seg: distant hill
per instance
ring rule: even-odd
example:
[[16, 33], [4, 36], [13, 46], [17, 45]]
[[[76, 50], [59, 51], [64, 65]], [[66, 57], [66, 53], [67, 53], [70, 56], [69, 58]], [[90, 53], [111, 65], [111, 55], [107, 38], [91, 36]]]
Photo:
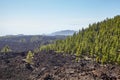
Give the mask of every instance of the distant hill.
[[61, 30], [63, 31], [58, 31], [50, 34], [50, 36], [54, 36], [59, 35], [69, 36], [73, 35], [76, 31], [72, 30]]
[[20, 34], [18, 35], [8, 35], [0, 37], [0, 52], [5, 46], [9, 46], [12, 51], [15, 52], [22, 52], [30, 50], [33, 50], [41, 46], [42, 45], [46, 45], [46, 44], [54, 42], [54, 40], [56, 40], [60, 39], [60, 40], [65, 38], [65, 36], [50, 36], [36, 35], [26, 35]]

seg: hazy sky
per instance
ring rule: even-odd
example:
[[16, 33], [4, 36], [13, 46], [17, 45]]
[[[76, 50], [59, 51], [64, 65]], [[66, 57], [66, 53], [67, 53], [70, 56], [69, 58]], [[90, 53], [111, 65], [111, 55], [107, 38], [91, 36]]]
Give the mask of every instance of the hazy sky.
[[46, 34], [56, 31], [69, 29], [72, 30], [78, 30], [82, 28], [83, 27], [88, 27], [88, 24], [91, 23], [95, 22], [100, 21], [108, 17], [113, 17], [120, 14], [120, 0], [0, 0], [0, 37], [1, 35], [16, 34], [41, 34], [45, 33]]

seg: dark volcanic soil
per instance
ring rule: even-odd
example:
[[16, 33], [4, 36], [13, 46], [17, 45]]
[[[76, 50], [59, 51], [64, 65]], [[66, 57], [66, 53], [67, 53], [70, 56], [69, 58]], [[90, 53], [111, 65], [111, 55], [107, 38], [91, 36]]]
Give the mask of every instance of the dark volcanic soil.
[[35, 54], [33, 62], [35, 63], [32, 65], [30, 65], [24, 62], [23, 59], [25, 59], [26, 53], [27, 52], [19, 53], [14, 53], [0, 54], [0, 80], [120, 80], [120, 66], [116, 65], [106, 64], [108, 65], [103, 65], [93, 62], [89, 60], [80, 60], [79, 62], [75, 62], [75, 56], [69, 55], [56, 54], [55, 52], [51, 51], [49, 53], [45, 52], [42, 52]]

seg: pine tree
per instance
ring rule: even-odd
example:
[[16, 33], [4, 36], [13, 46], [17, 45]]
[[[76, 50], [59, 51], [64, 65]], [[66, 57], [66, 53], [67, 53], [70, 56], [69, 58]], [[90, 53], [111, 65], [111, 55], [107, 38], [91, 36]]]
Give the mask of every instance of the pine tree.
[[30, 50], [27, 54], [25, 61], [30, 64], [33, 64], [33, 59], [34, 55]]
[[55, 44], [49, 44], [53, 47], [51, 49], [49, 45], [48, 45], [44, 48], [53, 50], [57, 51], [61, 51], [65, 53], [71, 53], [77, 55], [76, 57], [79, 56], [90, 56], [92, 58], [96, 59], [97, 62], [108, 63], [114, 63], [119, 62], [119, 55], [116, 51], [120, 49], [120, 15], [119, 15], [112, 18], [107, 18], [107, 19], [100, 22], [91, 24], [85, 29], [79, 30], [79, 32], [74, 34], [73, 36], [69, 37], [68, 37], [64, 40], [59, 40], [54, 43]]

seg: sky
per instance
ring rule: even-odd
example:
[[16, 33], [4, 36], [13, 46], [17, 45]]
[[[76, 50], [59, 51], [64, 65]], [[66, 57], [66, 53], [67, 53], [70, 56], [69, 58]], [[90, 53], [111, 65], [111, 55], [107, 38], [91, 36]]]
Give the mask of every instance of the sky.
[[47, 34], [58, 31], [63, 30], [74, 30], [78, 31], [80, 29], [88, 27], [88, 25], [93, 23], [96, 22], [101, 21], [107, 18], [111, 18], [115, 16], [120, 14], [120, 0], [0, 0], [0, 36], [7, 35], [15, 35], [19, 34], [32, 35]]

